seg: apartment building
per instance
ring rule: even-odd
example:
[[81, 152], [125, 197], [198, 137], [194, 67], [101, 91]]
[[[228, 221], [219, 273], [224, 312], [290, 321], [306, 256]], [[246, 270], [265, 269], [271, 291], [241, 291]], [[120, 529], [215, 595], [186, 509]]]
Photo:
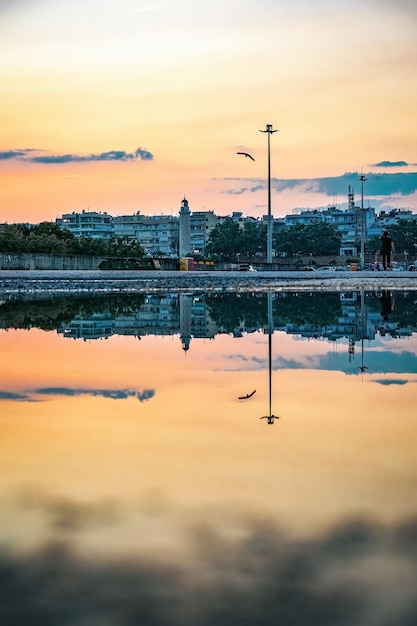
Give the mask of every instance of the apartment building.
[[103, 239], [107, 240], [111, 238], [113, 231], [112, 216], [105, 212], [83, 211], [79, 213], [75, 212], [63, 214], [61, 218], [56, 218], [56, 223], [60, 228], [68, 230], [77, 236], [89, 237], [93, 239]]
[[117, 216], [113, 218], [113, 232], [115, 236], [128, 238], [130, 240], [139, 242], [144, 249], [146, 253], [153, 255], [174, 256], [178, 256], [179, 250], [179, 217], [163, 215], [150, 216], [142, 215], [139, 212], [133, 215], [127, 215]]

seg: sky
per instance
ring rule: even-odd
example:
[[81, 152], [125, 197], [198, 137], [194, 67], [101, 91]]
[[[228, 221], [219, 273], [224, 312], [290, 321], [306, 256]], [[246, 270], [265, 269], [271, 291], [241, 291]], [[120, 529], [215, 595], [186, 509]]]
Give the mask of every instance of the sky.
[[[114, 216], [139, 212], [146, 215], [177, 214], [183, 197], [188, 199], [191, 211], [212, 210], [219, 216], [236, 211], [259, 218], [268, 212], [268, 134], [260, 132], [270, 123], [277, 132], [270, 135], [271, 190], [272, 214], [278, 218], [301, 208], [318, 208], [331, 205], [346, 206], [349, 185], [353, 186], [357, 203], [361, 199], [360, 174], [365, 173], [364, 196], [367, 206], [405, 208], [417, 213], [417, 46], [417, 4], [412, 0], [348, 0], [256, 0], [210, 0], [18, 0], [0, 0], [0, 120], [0, 222], [53, 220], [66, 212], [86, 210], [105, 211]], [[250, 153], [254, 161], [236, 152]]]

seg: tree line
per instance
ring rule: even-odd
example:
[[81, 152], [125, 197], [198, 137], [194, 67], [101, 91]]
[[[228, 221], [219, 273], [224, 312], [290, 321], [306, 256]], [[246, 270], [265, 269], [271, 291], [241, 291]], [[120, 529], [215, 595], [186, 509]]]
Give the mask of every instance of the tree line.
[[[299, 224], [278, 230], [272, 234], [272, 244], [276, 256], [324, 256], [339, 255], [342, 237], [341, 233], [331, 224], [320, 222], [312, 224]], [[229, 259], [238, 255], [254, 256], [259, 254], [265, 257], [267, 241], [267, 224], [256, 222], [247, 222], [241, 225], [229, 218], [216, 225], [210, 233], [206, 252], [210, 255], [218, 255]], [[413, 257], [417, 254], [417, 219], [404, 219], [389, 228], [390, 235], [394, 241], [396, 252], [400, 254], [405, 253]], [[379, 252], [381, 246], [380, 237], [376, 236], [368, 240], [365, 245], [365, 252], [372, 253]]]
[[[308, 225], [296, 225], [282, 229], [272, 234], [272, 244], [276, 256], [316, 255], [338, 255], [341, 241], [341, 235], [334, 226], [323, 223]], [[246, 222], [241, 226], [230, 218], [216, 225], [210, 233], [206, 251], [208, 255], [221, 256], [229, 259], [237, 255], [256, 256], [254, 255], [266, 256], [267, 250], [267, 224], [256, 222]]]
[[[81, 297], [71, 296], [54, 297], [43, 300], [6, 301], [0, 308], [0, 323], [3, 328], [29, 328], [36, 327], [46, 330], [57, 329], [70, 322], [76, 317], [87, 319], [97, 313], [105, 313], [113, 319], [119, 316], [136, 314], [144, 306], [145, 298], [143, 294], [86, 296]], [[281, 292], [274, 295], [273, 304], [273, 327], [282, 327], [286, 324], [301, 326], [309, 324], [310, 330], [315, 329], [320, 337], [324, 328], [336, 323], [342, 314], [342, 305], [339, 292]], [[267, 327], [268, 320], [267, 293], [252, 294], [248, 293], [215, 293], [204, 296], [211, 319], [222, 333], [231, 333], [236, 329], [243, 328], [247, 331]], [[415, 307], [415, 291], [395, 292], [395, 305], [389, 319], [401, 328], [413, 331], [417, 328], [417, 307]], [[379, 292], [366, 294], [366, 306], [376, 313], [381, 313], [381, 297]], [[394, 326], [385, 332], [395, 335], [397, 331]], [[359, 302], [354, 306], [359, 307]]]
[[37, 253], [71, 255], [87, 255], [121, 257], [128, 256], [143, 257], [145, 249], [137, 242], [133, 242], [126, 237], [112, 236], [109, 240], [99, 239], [94, 239], [90, 237], [77, 236], [65, 229], [61, 229], [56, 223], [44, 221], [36, 225], [20, 224], [4, 224], [0, 230], [0, 253]]

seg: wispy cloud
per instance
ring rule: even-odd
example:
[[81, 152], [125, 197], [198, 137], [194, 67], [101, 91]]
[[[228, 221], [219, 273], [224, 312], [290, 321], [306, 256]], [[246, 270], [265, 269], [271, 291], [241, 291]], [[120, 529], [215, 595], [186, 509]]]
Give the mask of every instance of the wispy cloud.
[[29, 395], [25, 393], [18, 393], [0, 390], [0, 401], [6, 401], [10, 400], [11, 401], [26, 402], [30, 402], [34, 401], [32, 397]]
[[138, 160], [153, 160], [154, 155], [147, 150], [139, 147], [133, 152], [128, 152], [121, 150], [113, 150], [106, 152], [95, 154], [75, 154], [71, 153], [63, 154], [35, 154], [40, 152], [39, 150], [29, 149], [20, 149], [5, 151], [0, 151], [0, 160], [19, 160], [33, 163], [48, 164], [58, 164], [74, 162], [79, 163], [85, 162], [110, 161], [117, 161], [122, 162]]
[[[346, 196], [349, 186], [355, 191], [360, 190], [359, 172], [347, 172], [340, 176], [309, 179], [287, 179], [271, 178], [271, 187], [274, 193], [279, 193], [286, 190], [296, 190], [302, 193], [314, 193], [326, 195], [330, 198]], [[396, 195], [409, 195], [417, 192], [417, 172], [375, 173], [366, 173], [365, 193], [368, 197], [379, 198]], [[265, 188], [265, 181], [261, 179], [245, 178], [224, 178], [223, 181], [234, 181], [242, 185], [227, 189], [222, 193], [233, 195], [239, 195], [247, 193], [254, 193]], [[243, 183], [250, 181], [257, 184], [243, 187]]]
[[167, 6], [167, 3], [163, 3], [165, 4], [160, 4], [145, 6], [147, 7], [139, 8], [137, 9], [132, 11], [132, 13], [143, 13], [159, 9]]
[[386, 160], [375, 164], [371, 164], [371, 167], [407, 167], [409, 164], [405, 161], [390, 161]]
[[35, 402], [43, 400], [47, 397], [60, 397], [58, 396], [71, 397], [85, 396], [100, 397], [115, 400], [123, 400], [134, 397], [141, 402], [151, 399], [155, 394], [155, 390], [150, 389], [146, 389], [142, 391], [131, 389], [99, 389], [79, 388], [57, 387], [45, 387], [18, 393], [0, 390], [0, 401], [6, 401], [8, 400], [22, 402]]
[[97, 396], [117, 400], [123, 400], [131, 397], [135, 397], [141, 402], [149, 399], [155, 395], [155, 390], [149, 390], [140, 391], [129, 389], [99, 389], [55, 387], [47, 387], [45, 388], [39, 388], [33, 391], [37, 394], [45, 396], [62, 396], [73, 397], [86, 395], [91, 396]]
[[400, 385], [402, 386], [407, 384], [411, 382], [411, 383], [416, 381], [411, 380], [397, 379], [373, 379], [372, 383], [373, 382], [383, 385], [387, 386], [392, 385]]
[[29, 154], [31, 151], [30, 149], [26, 149], [22, 150], [16, 149], [17, 150], [0, 151], [0, 160], [4, 160], [23, 159], [27, 158]]

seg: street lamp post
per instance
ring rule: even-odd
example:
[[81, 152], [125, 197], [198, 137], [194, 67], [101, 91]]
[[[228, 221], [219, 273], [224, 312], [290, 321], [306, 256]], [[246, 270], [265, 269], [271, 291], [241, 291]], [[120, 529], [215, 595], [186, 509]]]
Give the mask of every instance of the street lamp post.
[[266, 130], [261, 130], [258, 132], [267, 133], [268, 135], [268, 211], [267, 234], [267, 263], [272, 265], [272, 224], [271, 201], [271, 180], [270, 157], [270, 135], [273, 133], [278, 132], [277, 130], [273, 130], [273, 124], [266, 124]]
[[359, 179], [361, 183], [361, 245], [360, 260], [361, 270], [365, 270], [365, 227], [364, 192], [364, 183], [367, 180], [364, 174], [361, 174]]

